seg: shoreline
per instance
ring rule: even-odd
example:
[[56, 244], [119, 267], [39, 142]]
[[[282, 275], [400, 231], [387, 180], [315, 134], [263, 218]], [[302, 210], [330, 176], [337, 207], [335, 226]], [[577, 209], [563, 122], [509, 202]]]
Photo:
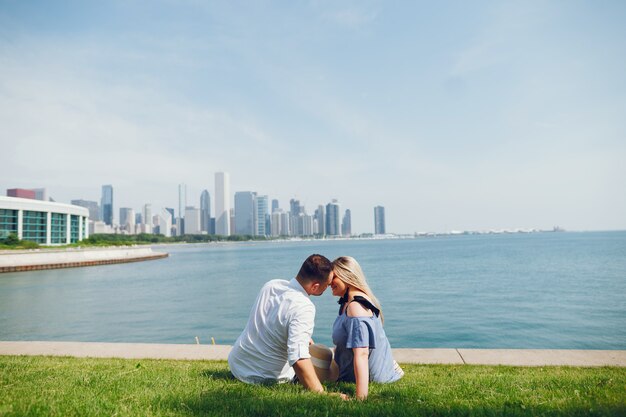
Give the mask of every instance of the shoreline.
[[[553, 349], [473, 349], [453, 348], [429, 349], [397, 348], [392, 350], [394, 358], [400, 363], [409, 364], [433, 364], [509, 366], [535, 367], [548, 366], [599, 367], [609, 366], [616, 367], [626, 367], [626, 350], [575, 350]], [[226, 360], [231, 349], [231, 345], [132, 343], [72, 342], [19, 341], [0, 341], [0, 355], [9, 356], [54, 356], [96, 358], [147, 359], [202, 360]]]
[[163, 252], [154, 252], [151, 246], [136, 246], [80, 248], [44, 249], [0, 251], [0, 273], [21, 272], [51, 269], [70, 268], [145, 261], [166, 258], [170, 254]]
[[190, 242], [184, 241], [162, 242], [137, 242], [130, 245], [86, 246], [59, 247], [51, 246], [43, 246], [31, 249], [0, 249], [0, 256], [7, 254], [39, 252], [52, 252], [70, 250], [112, 249], [140, 247], [183, 246], [190, 245], [194, 246], [203, 245], [232, 245], [243, 244], [280, 243], [325, 242], [358, 241], [408, 240], [487, 236], [510, 235], [522, 235], [564, 233], [572, 234], [603, 233], [624, 233], [626, 230], [617, 229], [615, 230], [564, 230], [560, 231], [544, 230], [519, 230], [485, 231], [418, 232], [410, 234], [405, 234], [363, 235], [328, 237], [294, 237], [284, 238], [280, 237], [264, 239], [236, 240], [223, 240]]

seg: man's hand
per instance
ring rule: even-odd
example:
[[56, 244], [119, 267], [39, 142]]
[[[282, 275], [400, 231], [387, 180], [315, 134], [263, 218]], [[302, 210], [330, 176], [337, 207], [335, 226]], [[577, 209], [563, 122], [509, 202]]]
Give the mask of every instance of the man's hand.
[[340, 398], [345, 401], [351, 400], [350, 399], [350, 398], [347, 394], [335, 392], [331, 392], [333, 393], [328, 393], [328, 395], [332, 396], [336, 396]]

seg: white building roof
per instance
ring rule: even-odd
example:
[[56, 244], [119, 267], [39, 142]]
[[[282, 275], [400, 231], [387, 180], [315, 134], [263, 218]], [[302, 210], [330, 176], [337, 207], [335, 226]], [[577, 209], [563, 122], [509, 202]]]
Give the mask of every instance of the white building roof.
[[89, 217], [89, 210], [83, 207], [67, 204], [53, 202], [22, 198], [0, 196], [0, 208], [14, 210], [24, 210], [46, 212], [50, 212], [75, 215], [86, 217]]

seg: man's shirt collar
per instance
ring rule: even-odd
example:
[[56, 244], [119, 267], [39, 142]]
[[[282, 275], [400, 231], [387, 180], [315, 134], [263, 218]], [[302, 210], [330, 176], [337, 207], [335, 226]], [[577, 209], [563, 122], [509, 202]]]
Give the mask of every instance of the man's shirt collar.
[[294, 278], [289, 282], [289, 286], [292, 288], [297, 290], [301, 292], [306, 296], [308, 297], [309, 295], [305, 289], [302, 286], [299, 281], [295, 278]]

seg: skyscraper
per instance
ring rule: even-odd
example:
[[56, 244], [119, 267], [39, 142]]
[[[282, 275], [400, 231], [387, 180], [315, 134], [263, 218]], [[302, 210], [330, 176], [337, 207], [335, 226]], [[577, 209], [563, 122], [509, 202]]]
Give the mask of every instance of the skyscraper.
[[385, 217], [385, 211], [384, 207], [380, 206], [376, 206], [374, 209], [375, 225], [375, 234], [386, 234]]
[[310, 215], [305, 214], [301, 214], [299, 217], [299, 228], [301, 231], [301, 235], [304, 236], [312, 236], [313, 234], [313, 223], [314, 217]]
[[292, 233], [290, 227], [290, 216], [289, 212], [281, 212], [280, 219], [280, 235], [285, 236], [292, 236]]
[[235, 208], [231, 207], [229, 213], [230, 214], [229, 219], [229, 226], [230, 234], [233, 234], [233, 232], [235, 229], [235, 218], [234, 209]]
[[110, 226], [114, 225], [113, 224], [113, 189], [112, 185], [103, 185], [102, 188], [101, 205], [100, 203], [101, 213], [101, 220], [106, 224]]
[[352, 234], [351, 231], [351, 211], [350, 209], [346, 209], [342, 222], [342, 226], [341, 228], [342, 232], [342, 236], [348, 236], [348, 237]]
[[184, 219], [185, 208], [187, 207], [187, 191], [186, 184], [179, 184], [178, 190], [179, 194], [179, 215], [178, 219], [177, 224], [178, 235], [182, 235], [185, 234]]
[[95, 201], [90, 201], [79, 199], [75, 200], [71, 200], [71, 204], [87, 208], [89, 211], [89, 221], [98, 221], [100, 217], [99, 213], [100, 209], [98, 203]]
[[236, 192], [234, 196], [235, 222], [235, 229], [234, 234], [239, 235], [249, 235], [251, 236], [256, 234], [254, 230], [255, 222], [255, 202], [256, 192], [244, 191], [242, 192]]
[[326, 225], [325, 210], [323, 205], [319, 205], [317, 210], [316, 208], [314, 217], [317, 221], [318, 228], [317, 233], [320, 236], [325, 236], [326, 232]]
[[125, 230], [131, 234], [134, 234], [135, 228], [134, 229], [135, 221], [135, 214], [134, 209], [130, 208], [123, 208], [118, 209], [120, 210], [120, 215], [119, 224], [121, 229]]
[[290, 202], [290, 211], [292, 216], [297, 216], [304, 211], [304, 207], [300, 205], [300, 201], [295, 199], [291, 199]]
[[229, 174], [225, 172], [217, 172], [215, 175], [215, 204], [216, 212], [215, 216], [216, 222], [216, 234], [227, 236], [231, 234], [230, 223], [230, 185]]
[[271, 205], [272, 203], [271, 212], [272, 213], [279, 209], [279, 201], [277, 199], [273, 199]]
[[175, 210], [172, 208], [165, 208], [170, 214], [170, 227], [173, 223], [173, 219], [175, 218]]
[[158, 214], [159, 220], [159, 233], [167, 237], [171, 237], [172, 222], [173, 214], [172, 216], [173, 209], [164, 208], [161, 211], [159, 215]]
[[279, 235], [283, 234], [281, 228], [281, 214], [283, 214], [283, 211], [278, 208], [272, 212], [271, 217], [271, 236], [276, 237], [281, 236]]
[[143, 208], [143, 218], [142, 225], [141, 229], [143, 233], [152, 233], [152, 213], [151, 204], [145, 204]]
[[201, 230], [203, 232], [210, 233], [211, 205], [210, 195], [207, 189], [202, 191], [200, 201]]
[[200, 234], [201, 232], [200, 210], [194, 207], [188, 206], [185, 210], [185, 234]]
[[340, 211], [340, 207], [336, 199], [334, 199], [326, 205], [326, 225], [325, 227], [326, 231], [326, 235], [331, 236], [340, 236], [341, 232], [340, 225], [341, 227]]
[[268, 218], [269, 216], [269, 199], [267, 195], [263, 196], [256, 196], [254, 200], [255, 214], [255, 236], [268, 236], [270, 232], [267, 227], [269, 222]]
[[291, 225], [290, 228], [293, 236], [303, 236], [302, 223], [302, 219], [300, 218], [304, 213], [304, 206], [301, 205], [299, 200], [291, 199], [290, 202], [290, 221]]

